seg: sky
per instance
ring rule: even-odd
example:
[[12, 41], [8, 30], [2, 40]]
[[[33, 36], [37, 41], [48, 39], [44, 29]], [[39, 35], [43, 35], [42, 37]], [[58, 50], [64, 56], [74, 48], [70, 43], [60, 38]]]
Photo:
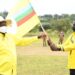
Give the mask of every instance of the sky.
[[[45, 15], [45, 14], [52, 14], [53, 16], [54, 14], [59, 14], [60, 16], [61, 14], [75, 14], [75, 0], [28, 0], [31, 1], [31, 3], [36, 13], [37, 13], [37, 15]], [[0, 3], [0, 10], [3, 11], [5, 8], [7, 8], [7, 10], [10, 10], [10, 8], [16, 4], [18, 0], [13, 0], [12, 3], [11, 3], [11, 0], [0, 0], [2, 2]], [[4, 5], [5, 3], [6, 5]], [[11, 3], [11, 4], [10, 3]], [[10, 4], [10, 5], [9, 5]]]
[[52, 14], [52, 15], [57, 14], [61, 15], [62, 14], [75, 14], [75, 0], [31, 0], [32, 5], [38, 16], [39, 15]]
[[[0, 12], [4, 11], [8, 11], [9, 13], [9, 10], [19, 1], [17, 0], [12, 0], [14, 1], [8, 0], [0, 0], [1, 1], [0, 4]], [[12, 3], [11, 4], [11, 2], [12, 2]]]

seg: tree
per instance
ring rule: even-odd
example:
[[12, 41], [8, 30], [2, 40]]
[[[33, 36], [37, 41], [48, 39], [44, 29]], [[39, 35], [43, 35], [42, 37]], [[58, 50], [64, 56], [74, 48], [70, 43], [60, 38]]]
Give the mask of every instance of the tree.
[[54, 30], [61, 31], [61, 30], [65, 31], [65, 32], [69, 30], [71, 26], [70, 23], [70, 19], [61, 19], [55, 20], [55, 19], [51, 21], [51, 28]]
[[70, 17], [70, 18], [73, 22], [75, 19], [75, 14], [71, 14]]
[[57, 14], [55, 14], [54, 17], [54, 19], [59, 19], [59, 15]]

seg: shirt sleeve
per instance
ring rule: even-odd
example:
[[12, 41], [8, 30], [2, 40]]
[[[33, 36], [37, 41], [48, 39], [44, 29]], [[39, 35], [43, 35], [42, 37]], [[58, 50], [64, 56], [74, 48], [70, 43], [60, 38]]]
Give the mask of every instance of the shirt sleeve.
[[34, 37], [23, 37], [21, 38], [17, 37], [15, 38], [15, 42], [17, 46], [25, 46], [31, 44], [33, 42], [37, 41], [38, 40], [37, 36], [32, 36]]
[[60, 49], [66, 51], [75, 50], [75, 43], [72, 43], [71, 40], [72, 34], [66, 41], [66, 42], [61, 45], [56, 45], [60, 48], [62, 48]]

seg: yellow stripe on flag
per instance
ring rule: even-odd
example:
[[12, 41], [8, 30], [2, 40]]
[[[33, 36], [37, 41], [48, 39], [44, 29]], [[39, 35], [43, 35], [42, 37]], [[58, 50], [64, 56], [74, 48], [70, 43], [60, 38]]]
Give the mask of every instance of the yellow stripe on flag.
[[16, 12], [17, 12], [24, 7], [29, 3], [28, 0], [21, 0], [23, 1], [18, 1], [18, 3], [14, 6], [12, 7], [14, 8], [11, 8], [9, 13], [8, 18], [11, 16], [14, 17], [12, 15], [16, 14]]
[[26, 22], [20, 26], [18, 28], [17, 36], [22, 36], [29, 32], [30, 30], [38, 24], [40, 23], [39, 18], [38, 20], [37, 15], [34, 15], [33, 17]]

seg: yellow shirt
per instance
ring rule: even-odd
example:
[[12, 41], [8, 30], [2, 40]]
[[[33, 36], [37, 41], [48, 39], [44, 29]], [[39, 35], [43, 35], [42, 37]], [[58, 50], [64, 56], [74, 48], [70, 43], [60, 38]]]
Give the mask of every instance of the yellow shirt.
[[70, 36], [65, 43], [59, 46], [60, 47], [63, 49], [65, 50], [63, 51], [68, 51], [68, 68], [71, 69], [75, 69], [75, 32], [73, 32]]
[[16, 36], [9, 34], [6, 33], [5, 38], [0, 32], [0, 74], [5, 75], [17, 75], [16, 70], [17, 61], [16, 52], [16, 45], [19, 46], [23, 46], [28, 45], [34, 41], [38, 40], [36, 36], [35, 37], [27, 38], [20, 38]]

